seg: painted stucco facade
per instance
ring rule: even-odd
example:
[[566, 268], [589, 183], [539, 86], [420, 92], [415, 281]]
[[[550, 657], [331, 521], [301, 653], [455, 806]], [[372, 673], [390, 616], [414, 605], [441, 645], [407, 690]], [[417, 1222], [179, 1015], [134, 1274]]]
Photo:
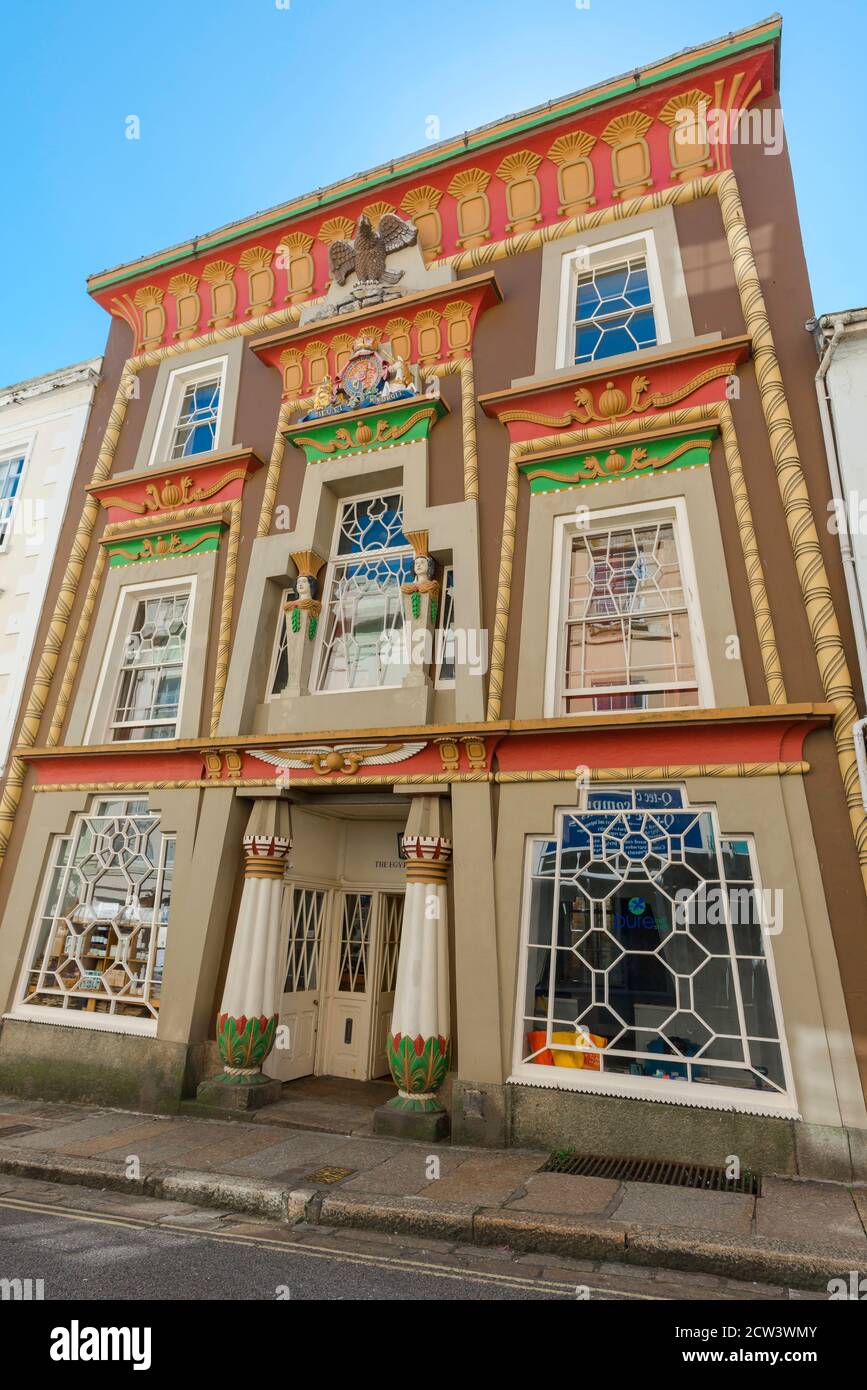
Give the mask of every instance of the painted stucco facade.
[[[812, 311], [786, 150], [767, 153], [760, 135], [779, 121], [779, 29], [773, 22], [426, 152], [200, 240], [92, 278], [89, 289], [113, 316], [103, 374], [72, 494], [0, 815], [0, 1083], [31, 1094], [77, 1096], [168, 1110], [197, 1095], [205, 1109], [264, 1105], [299, 1075], [393, 1076], [396, 1093], [380, 1118], [381, 1132], [553, 1146], [721, 1163], [733, 1152], [755, 1170], [864, 1176], [867, 980], [864, 942], [867, 821], [858, 794], [853, 732], [862, 699], [839, 548], [822, 521], [829, 488], [805, 321]], [[623, 352], [583, 352], [587, 295], [611, 273], [638, 276], [635, 303], [654, 337]], [[388, 261], [398, 281], [339, 286], [334, 245], [352, 245], [362, 218], [403, 240]], [[142, 669], [142, 645], [173, 638], [169, 698], [130, 711], [121, 694]], [[708, 139], [695, 126], [704, 99], [726, 112], [758, 113], [753, 140]], [[675, 916], [684, 883], [719, 894], [718, 916]], [[624, 623], [641, 661], [608, 672], [606, 644], [620, 646]], [[210, 448], [185, 451], [192, 408], [211, 431]], [[737, 921], [731, 891], [765, 913]]]

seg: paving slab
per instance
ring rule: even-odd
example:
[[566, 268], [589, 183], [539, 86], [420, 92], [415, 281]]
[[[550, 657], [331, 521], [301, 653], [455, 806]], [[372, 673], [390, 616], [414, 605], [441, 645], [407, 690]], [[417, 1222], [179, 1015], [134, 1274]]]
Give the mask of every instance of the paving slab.
[[745, 1194], [670, 1187], [647, 1183], [628, 1183], [623, 1183], [623, 1197], [613, 1214], [618, 1222], [656, 1228], [687, 1228], [749, 1235], [751, 1231], [755, 1198]]
[[[463, 1155], [452, 1154], [447, 1151], [428, 1154], [423, 1146], [416, 1146], [396, 1154], [371, 1168], [348, 1179], [342, 1185], [342, 1189], [397, 1195], [424, 1195], [436, 1199], [440, 1190], [442, 1181], [458, 1169], [465, 1160]], [[430, 1177], [432, 1157], [436, 1160], [438, 1172], [435, 1177]]]
[[289, 1169], [300, 1168], [321, 1162], [322, 1156], [334, 1148], [334, 1134], [297, 1132], [288, 1137], [284, 1129], [274, 1144], [258, 1153], [226, 1162], [223, 1166], [227, 1173], [268, 1177], [277, 1176]]
[[545, 1173], [536, 1172], [527, 1179], [525, 1196], [513, 1198], [505, 1204], [509, 1208], [546, 1213], [585, 1214], [601, 1215], [606, 1212], [619, 1191], [622, 1184], [614, 1180], [567, 1174]]
[[762, 1185], [762, 1195], [756, 1200], [756, 1229], [759, 1235], [778, 1240], [794, 1239], [821, 1248], [851, 1248], [867, 1258], [867, 1238], [855, 1203], [848, 1189], [843, 1186], [804, 1181], [764, 1178]]
[[[164, 1137], [166, 1133], [166, 1122], [150, 1120], [137, 1122], [110, 1133], [71, 1142], [67, 1140], [63, 1142], [62, 1148], [65, 1153], [76, 1156], [92, 1156], [103, 1155], [114, 1149], [128, 1146], [147, 1138]], [[4, 1136], [0, 1129], [0, 1140]], [[127, 1147], [127, 1152], [132, 1151]]]
[[[352, 1168], [358, 1171], [370, 1169], [395, 1155], [395, 1142], [382, 1139], [360, 1137], [338, 1140], [318, 1157], [319, 1166], [339, 1166]], [[419, 1152], [427, 1152], [420, 1148]]]
[[304, 1100], [281, 1100], [267, 1107], [267, 1124], [286, 1124], [299, 1128], [309, 1128], [323, 1130], [327, 1132], [351, 1134], [355, 1128], [368, 1125], [371, 1119], [370, 1105], [341, 1104], [338, 1111], [332, 1101], [308, 1098]]
[[440, 1180], [436, 1185], [436, 1201], [473, 1203], [479, 1205], [491, 1206], [504, 1202], [514, 1194], [541, 1165], [544, 1160], [541, 1156], [512, 1156], [498, 1152], [478, 1155], [465, 1160], [449, 1177]]
[[97, 1139], [126, 1129], [133, 1123], [151, 1122], [168, 1128], [172, 1123], [170, 1118], [162, 1119], [132, 1115], [128, 1112], [98, 1112], [73, 1121], [37, 1130], [33, 1134], [9, 1137], [9, 1143], [22, 1148], [48, 1149], [65, 1151], [68, 1146], [89, 1138]]
[[851, 1190], [851, 1196], [863, 1226], [867, 1232], [867, 1188], [855, 1188]]
[[262, 1131], [245, 1124], [230, 1125], [230, 1133], [206, 1140], [199, 1134], [188, 1135], [185, 1147], [180, 1148], [172, 1159], [186, 1166], [197, 1167], [207, 1170], [219, 1169], [224, 1172], [228, 1163], [253, 1157], [266, 1153], [279, 1145], [282, 1136], [280, 1131]]

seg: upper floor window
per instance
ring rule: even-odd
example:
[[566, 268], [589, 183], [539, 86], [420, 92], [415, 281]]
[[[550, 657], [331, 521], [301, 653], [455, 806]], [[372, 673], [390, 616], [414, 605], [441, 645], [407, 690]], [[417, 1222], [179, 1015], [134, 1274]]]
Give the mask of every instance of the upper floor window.
[[570, 527], [566, 533], [562, 596], [556, 640], [556, 694], [551, 713], [562, 715], [697, 706], [707, 702], [707, 681], [702, 679], [704, 644], [698, 605], [692, 581], [685, 518], [649, 510], [624, 522], [586, 530]]
[[183, 678], [190, 597], [189, 589], [173, 593], [163, 593], [138, 599], [123, 652], [119, 684], [110, 730], [110, 741], [144, 740], [173, 738], [176, 733]]
[[454, 567], [448, 564], [444, 569], [442, 585], [442, 605], [440, 621], [436, 636], [436, 653], [437, 661], [436, 686], [440, 688], [453, 686], [455, 681], [456, 654], [455, 649], [454, 604]]
[[347, 501], [342, 504], [326, 578], [315, 689], [321, 691], [352, 690], [400, 685], [408, 669], [401, 585], [412, 578], [414, 553], [403, 532], [402, 495], [397, 492]]
[[563, 282], [558, 366], [575, 366], [646, 349], [670, 340], [653, 235], [648, 232], [636, 238], [630, 238], [594, 247], [583, 247], [563, 258]]
[[205, 381], [188, 385], [182, 399], [171, 452], [171, 459], [177, 459], [215, 450], [221, 387], [221, 380], [218, 376]]
[[175, 369], [167, 378], [152, 445], [148, 458], [148, 466], [158, 466], [215, 451], [225, 447], [227, 433], [232, 423], [224, 420], [224, 399], [226, 392], [227, 358], [221, 357]]
[[25, 460], [24, 454], [16, 454], [0, 461], [0, 552], [6, 549], [11, 535], [15, 504], [21, 481]]

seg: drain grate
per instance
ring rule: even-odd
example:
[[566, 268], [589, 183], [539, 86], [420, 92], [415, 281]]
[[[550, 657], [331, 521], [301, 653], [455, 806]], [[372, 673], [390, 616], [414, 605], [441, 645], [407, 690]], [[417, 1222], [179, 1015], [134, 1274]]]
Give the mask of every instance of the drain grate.
[[316, 1185], [329, 1185], [337, 1183], [352, 1175], [356, 1170], [344, 1167], [328, 1166], [319, 1169], [307, 1175], [302, 1181], [312, 1183]]
[[743, 1170], [737, 1179], [729, 1179], [724, 1168], [667, 1161], [579, 1154], [573, 1151], [555, 1151], [539, 1171], [578, 1175], [704, 1190], [733, 1192], [761, 1196], [761, 1176], [749, 1169]]

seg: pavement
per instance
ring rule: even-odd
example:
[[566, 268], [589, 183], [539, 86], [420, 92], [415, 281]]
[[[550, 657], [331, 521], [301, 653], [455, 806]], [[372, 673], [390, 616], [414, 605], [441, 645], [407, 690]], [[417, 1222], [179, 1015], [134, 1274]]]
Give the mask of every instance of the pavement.
[[[787, 1288], [827, 1291], [829, 1281], [867, 1275], [867, 1185], [844, 1185], [765, 1176], [760, 1197], [541, 1172], [547, 1153], [425, 1145], [372, 1136], [367, 1107], [354, 1116], [323, 1105], [321, 1093], [311, 1098], [318, 1115], [283, 1101], [249, 1123], [187, 1115], [169, 1117], [0, 1096], [0, 1174], [210, 1208], [308, 1230], [369, 1232], [557, 1258], [614, 1264], [626, 1268], [662, 1268]], [[346, 1132], [335, 1132], [335, 1115], [343, 1113]]]
[[[294, 1225], [125, 1192], [109, 1192], [18, 1177], [0, 1176], [0, 1280], [20, 1282], [22, 1299], [150, 1302], [191, 1300], [462, 1301], [606, 1301], [751, 1304], [757, 1299], [774, 1304], [825, 1301], [827, 1294], [745, 1283], [721, 1277], [515, 1252], [507, 1248], [479, 1248], [466, 1243], [349, 1229], [332, 1231], [300, 1222]], [[226, 1345], [219, 1345], [220, 1365], [225, 1365]]]

